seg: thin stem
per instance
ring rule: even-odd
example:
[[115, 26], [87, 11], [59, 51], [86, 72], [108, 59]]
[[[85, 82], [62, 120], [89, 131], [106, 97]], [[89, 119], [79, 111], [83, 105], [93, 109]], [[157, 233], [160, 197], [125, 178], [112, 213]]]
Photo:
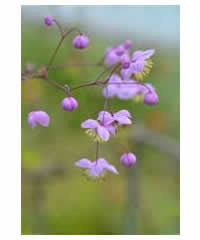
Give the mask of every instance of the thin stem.
[[65, 90], [63, 91], [67, 92], [67, 87], [64, 86], [48, 78], [44, 79], [45, 81], [54, 86], [58, 88], [58, 89]]
[[63, 31], [62, 27], [58, 21], [54, 19], [54, 21], [59, 30], [59, 31], [61, 35], [62, 38], [64, 32]]
[[67, 36], [74, 31], [78, 31], [79, 34], [80, 32], [77, 28], [73, 27], [75, 28], [72, 28], [68, 31], [64, 33], [61, 34], [61, 37], [56, 48], [51, 57], [47, 65], [47, 70], [49, 69], [53, 62], [56, 56], [58, 51], [62, 44], [62, 43]]
[[98, 141], [97, 140], [96, 149], [96, 161], [99, 157], [99, 146], [100, 146]]
[[64, 36], [62, 36], [59, 41], [57, 46], [50, 59], [47, 65], [47, 69], [49, 69], [49, 68], [53, 62], [58, 51], [61, 46], [61, 45], [64, 40]]

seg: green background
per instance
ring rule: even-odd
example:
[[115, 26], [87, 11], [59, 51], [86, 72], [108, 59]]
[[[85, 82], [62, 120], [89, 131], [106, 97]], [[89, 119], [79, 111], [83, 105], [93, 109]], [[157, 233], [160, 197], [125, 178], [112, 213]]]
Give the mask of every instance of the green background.
[[[104, 181], [99, 182], [88, 180], [82, 173], [80, 169], [74, 167], [74, 162], [84, 157], [94, 160], [95, 156], [95, 145], [80, 127], [80, 123], [89, 118], [96, 118], [104, 103], [104, 99], [101, 94], [101, 86], [81, 89], [73, 92], [81, 106], [73, 113], [64, 112], [59, 104], [65, 96], [64, 92], [57, 89], [40, 79], [30, 79], [22, 82], [22, 206], [22, 234], [162, 234], [179, 234], [180, 203], [179, 198], [179, 159], [173, 155], [174, 149], [179, 152], [179, 137], [180, 133], [179, 114], [179, 77], [179, 46], [170, 45], [166, 46], [162, 41], [149, 41], [148, 37], [139, 42], [136, 34], [132, 39], [134, 43], [133, 49], [147, 49], [153, 47], [157, 50], [153, 59], [153, 70], [146, 80], [155, 86], [159, 95], [160, 103], [155, 106], [147, 106], [141, 103], [137, 103], [132, 100], [122, 101], [115, 99], [111, 100], [112, 110], [128, 109], [134, 117], [134, 125], [119, 132], [118, 138], [112, 138], [108, 143], [100, 145], [100, 155], [116, 166], [121, 175], [117, 176], [108, 173]], [[129, 34], [108, 36], [106, 32], [90, 33], [90, 24], [85, 19], [84, 23], [75, 21], [74, 24], [85, 31], [90, 37], [90, 45], [87, 50], [81, 51], [72, 48], [71, 41], [75, 35], [74, 33], [65, 40], [53, 64], [64, 64], [65, 68], [50, 71], [49, 77], [59, 83], [74, 86], [94, 80], [104, 70], [99, 66], [77, 66], [86, 63], [96, 63], [103, 55], [105, 50], [108, 46], [130, 38]], [[27, 63], [34, 63], [36, 70], [47, 63], [59, 39], [59, 34], [55, 26], [47, 27], [42, 24], [43, 19], [38, 16], [37, 21], [26, 21], [22, 19], [22, 71]], [[29, 128], [27, 121], [27, 114], [34, 109], [40, 109], [48, 112], [51, 118], [50, 126], [46, 128], [39, 126], [33, 129]], [[159, 136], [166, 141], [166, 149], [160, 149], [159, 144], [152, 146], [142, 141], [136, 141], [134, 138], [139, 126], [145, 126], [154, 136]], [[137, 155], [137, 164], [128, 170], [120, 165], [119, 159], [124, 150], [124, 144]], [[69, 28], [67, 21], [61, 21], [63, 25]], [[22, 13], [27, 12], [22, 7]]]

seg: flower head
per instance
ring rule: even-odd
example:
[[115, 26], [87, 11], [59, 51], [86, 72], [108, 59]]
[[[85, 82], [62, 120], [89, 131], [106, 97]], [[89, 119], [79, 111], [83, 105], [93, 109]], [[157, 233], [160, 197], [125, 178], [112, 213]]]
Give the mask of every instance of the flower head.
[[138, 81], [142, 81], [145, 76], [151, 71], [152, 65], [152, 61], [150, 58], [155, 52], [155, 50], [153, 49], [148, 49], [150, 50], [142, 51], [135, 51], [132, 56], [131, 63], [129, 67], [129, 68], [121, 70], [121, 74], [124, 79], [129, 78], [134, 74], [134, 79]]
[[89, 40], [88, 37], [83, 34], [81, 34], [77, 36], [73, 39], [73, 43], [72, 41], [74, 47], [78, 49], [83, 49], [87, 48], [89, 44]]
[[52, 25], [54, 20], [52, 16], [49, 15], [44, 17], [44, 22], [47, 26], [51, 26]]
[[120, 161], [124, 166], [129, 167], [130, 167], [136, 163], [136, 157], [133, 153], [129, 152], [126, 152], [128, 153], [124, 153], [120, 158]]
[[90, 177], [95, 179], [104, 177], [105, 171], [109, 171], [113, 173], [118, 175], [119, 174], [115, 167], [115, 166], [112, 165], [108, 163], [105, 159], [101, 158], [100, 158], [93, 162], [85, 158], [83, 158], [76, 162], [75, 161], [75, 166], [82, 168], [87, 170], [87, 175]]
[[117, 63], [121, 63], [123, 68], [128, 68], [130, 63], [129, 59], [129, 55], [128, 51], [132, 44], [133, 43], [129, 40], [126, 40], [124, 43], [113, 46], [107, 49], [105, 55], [105, 61], [107, 65], [111, 66]]
[[49, 124], [50, 120], [49, 116], [46, 112], [42, 111], [32, 111], [34, 112], [30, 112], [28, 115], [28, 123], [31, 128], [34, 128], [38, 123], [44, 127], [47, 127]]
[[67, 97], [63, 99], [61, 104], [62, 108], [66, 111], [70, 111], [71, 112], [75, 110], [77, 108], [78, 108], [79, 105], [77, 101], [74, 97]]

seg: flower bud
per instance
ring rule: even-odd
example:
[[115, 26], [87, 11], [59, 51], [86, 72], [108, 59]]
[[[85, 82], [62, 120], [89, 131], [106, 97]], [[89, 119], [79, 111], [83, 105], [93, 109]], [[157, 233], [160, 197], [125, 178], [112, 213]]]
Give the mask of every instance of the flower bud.
[[122, 45], [118, 45], [120, 46], [117, 46], [115, 50], [115, 54], [118, 56], [122, 56], [123, 55], [125, 50], [123, 46]]
[[47, 26], [51, 26], [53, 24], [53, 20], [54, 20], [52, 16], [49, 15], [49, 16], [44, 17], [44, 22]]
[[125, 153], [120, 157], [120, 162], [126, 167], [130, 167], [136, 163], [136, 157], [133, 153], [129, 152]]
[[82, 34], [79, 35], [74, 38], [72, 43], [75, 48], [80, 49], [84, 49], [88, 47], [89, 41], [88, 37]]
[[123, 45], [126, 50], [127, 50], [132, 47], [132, 41], [130, 40], [126, 40]]
[[64, 98], [61, 104], [62, 108], [63, 108], [63, 110], [72, 112], [73, 111], [79, 106], [78, 102], [77, 101], [74, 97], [68, 97]]
[[150, 93], [145, 94], [144, 99], [144, 103], [149, 105], [153, 105], [158, 103], [159, 101], [159, 99], [157, 94], [154, 90], [153, 92], [148, 92]]
[[30, 112], [28, 115], [28, 123], [31, 128], [34, 128], [37, 124], [38, 123], [44, 127], [47, 127], [49, 124], [50, 120], [49, 116], [46, 112], [42, 111], [32, 111], [34, 112]]
[[129, 68], [131, 61], [130, 62], [130, 57], [126, 54], [124, 55], [123, 55], [121, 60], [122, 68], [125, 69]]

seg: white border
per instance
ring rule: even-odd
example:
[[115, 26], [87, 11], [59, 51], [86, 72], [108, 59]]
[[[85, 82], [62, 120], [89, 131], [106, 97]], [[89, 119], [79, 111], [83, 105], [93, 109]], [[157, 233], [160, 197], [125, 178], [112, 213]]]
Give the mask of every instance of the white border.
[[[34, 0], [12, 1], [8, 0], [1, 4], [1, 13], [0, 17], [1, 23], [1, 40], [0, 49], [1, 55], [0, 59], [1, 63], [1, 125], [1, 175], [1, 196], [0, 201], [1, 225], [1, 229], [0, 233], [1, 239], [38, 239], [53, 239], [100, 239], [104, 238], [119, 239], [177, 239], [194, 240], [199, 239], [199, 207], [200, 203], [199, 186], [199, 173], [200, 169], [199, 156], [199, 132], [200, 116], [199, 111], [200, 79], [198, 71], [200, 62], [199, 57], [200, 48], [199, 25], [200, 20], [199, 15], [198, 1], [186, 0], [170, 0], [125, 0], [121, 1], [117, 0], [113, 1], [105, 0], [93, 1], [79, 0], [81, 1], [74, 0], [70, 3], [65, 0]], [[67, 5], [72, 5], [173, 5], [177, 5], [181, 4], [181, 103], [181, 217], [181, 236], [122, 236], [89, 236], [85, 235], [81, 236], [39, 236], [35, 235], [31, 236], [20, 236], [20, 198], [21, 194], [20, 179], [20, 162], [21, 156], [20, 138], [21, 134], [20, 117], [20, 24], [20, 5]]]

